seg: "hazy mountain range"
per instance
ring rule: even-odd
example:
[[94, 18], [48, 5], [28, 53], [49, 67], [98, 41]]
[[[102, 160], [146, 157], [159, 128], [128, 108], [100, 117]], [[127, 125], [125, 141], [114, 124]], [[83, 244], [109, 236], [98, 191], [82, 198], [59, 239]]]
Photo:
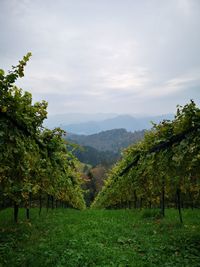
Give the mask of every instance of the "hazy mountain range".
[[91, 121], [100, 121], [104, 120], [118, 116], [118, 114], [114, 113], [66, 113], [62, 114], [48, 115], [48, 117], [45, 121], [44, 125], [49, 128], [58, 127], [62, 127], [63, 125], [76, 124], [83, 123]]
[[66, 132], [71, 133], [87, 135], [93, 134], [108, 130], [115, 129], [123, 128], [127, 130], [132, 132], [141, 130], [146, 129], [151, 129], [152, 125], [151, 121], [158, 123], [164, 119], [172, 119], [174, 115], [173, 114], [169, 114], [157, 116], [151, 116], [137, 117], [129, 115], [125, 115], [107, 114], [99, 113], [97, 114], [66, 114], [51, 116], [46, 120], [45, 125], [50, 128], [56, 127], [60, 127], [66, 131]]

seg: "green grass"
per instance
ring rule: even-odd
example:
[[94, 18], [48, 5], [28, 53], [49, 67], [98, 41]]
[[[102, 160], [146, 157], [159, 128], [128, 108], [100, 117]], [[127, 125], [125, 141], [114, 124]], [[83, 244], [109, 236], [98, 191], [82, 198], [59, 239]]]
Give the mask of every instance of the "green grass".
[[117, 267], [134, 266], [144, 266], [149, 267], [153, 266], [172, 267], [177, 266], [184, 267], [189, 266], [193, 267], [200, 266], [200, 210], [186, 210], [183, 212], [184, 224], [180, 226], [176, 210], [167, 210], [166, 219], [161, 220], [157, 218], [152, 218], [144, 215], [144, 212], [125, 210], [90, 210], [80, 211], [69, 209], [62, 209], [50, 211], [47, 215], [45, 209], [39, 218], [37, 209], [31, 209], [31, 223], [23, 219], [25, 211], [21, 208], [20, 213], [20, 221], [16, 226], [12, 221], [12, 210], [8, 209], [0, 212], [0, 266], [12, 267], [19, 266], [41, 267], [48, 266], [63, 267], [78, 266], [82, 267], [87, 266], [113, 266]]

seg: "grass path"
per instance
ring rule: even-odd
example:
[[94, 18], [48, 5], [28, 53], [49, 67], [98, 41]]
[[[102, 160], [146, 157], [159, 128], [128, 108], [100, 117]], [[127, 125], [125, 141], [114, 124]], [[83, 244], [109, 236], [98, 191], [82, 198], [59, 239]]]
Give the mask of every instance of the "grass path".
[[161, 220], [149, 218], [142, 218], [144, 212], [125, 210], [90, 210], [80, 211], [68, 209], [62, 209], [45, 212], [39, 218], [37, 209], [32, 209], [31, 214], [31, 222], [23, 221], [25, 211], [20, 209], [20, 214], [21, 222], [17, 225], [12, 224], [12, 210], [8, 209], [0, 212], [0, 267], [31, 266], [37, 267], [52, 266], [59, 267], [112, 266], [118, 267], [133, 266], [138, 266], [149, 267], [153, 266], [172, 267], [176, 266], [185, 267], [195, 267], [200, 266], [200, 211], [196, 210], [195, 211], [187, 210], [183, 212], [184, 220], [184, 225], [182, 226], [178, 223], [177, 211], [168, 209], [166, 219]]

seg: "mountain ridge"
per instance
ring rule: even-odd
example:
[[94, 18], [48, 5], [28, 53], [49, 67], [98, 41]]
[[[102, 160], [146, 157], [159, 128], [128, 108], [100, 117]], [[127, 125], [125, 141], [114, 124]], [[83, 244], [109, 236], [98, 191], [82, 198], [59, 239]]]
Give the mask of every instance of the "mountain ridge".
[[139, 141], [144, 137], [145, 130], [132, 132], [129, 132], [125, 129], [111, 129], [113, 130], [102, 131], [102, 132], [90, 135], [86, 135], [68, 134], [66, 137], [67, 140], [73, 143], [75, 143], [79, 145], [87, 147], [91, 147], [99, 151], [107, 151], [115, 153], [120, 153], [122, 149], [126, 148], [130, 145]]
[[165, 115], [156, 116], [142, 117], [137, 117], [137, 118], [130, 115], [119, 115], [115, 117], [99, 121], [91, 121], [79, 123], [70, 124], [66, 125], [62, 125], [62, 127], [66, 132], [71, 133], [87, 135], [98, 133], [109, 130], [123, 128], [131, 132], [138, 131], [146, 129], [147, 130], [153, 127], [152, 126], [151, 120], [155, 123], [159, 123], [160, 122], [164, 119], [169, 120], [170, 118], [170, 120], [175, 116], [172, 114], [167, 114]]

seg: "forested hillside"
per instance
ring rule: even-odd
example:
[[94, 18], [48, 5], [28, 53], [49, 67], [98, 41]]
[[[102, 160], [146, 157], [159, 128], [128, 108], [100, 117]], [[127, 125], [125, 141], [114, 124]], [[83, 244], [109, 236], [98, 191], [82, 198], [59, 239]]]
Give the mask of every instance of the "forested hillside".
[[[80, 146], [73, 150], [72, 151], [73, 155], [79, 159], [82, 163], [88, 164], [93, 166], [100, 165], [106, 166], [109, 167], [113, 165], [120, 157], [120, 153], [115, 153], [111, 151], [100, 151], [92, 147], [88, 146]], [[71, 147], [69, 144], [69, 149], [71, 149]]]
[[85, 146], [89, 146], [94, 148], [100, 151], [110, 151], [116, 153], [118, 153], [122, 151], [122, 149], [126, 148], [130, 145], [135, 143], [141, 140], [144, 136], [145, 130], [132, 132], [129, 132], [124, 129], [111, 129], [113, 130], [104, 131], [97, 134], [89, 135], [85, 135], [67, 134], [66, 138], [72, 142]]
[[[111, 167], [116, 161], [120, 159], [122, 151], [130, 145], [135, 143], [142, 139], [145, 131], [140, 131], [132, 133], [128, 132], [124, 129], [113, 129], [113, 130], [97, 133], [99, 134], [89, 135], [90, 136], [83, 135], [67, 134], [65, 139], [69, 142], [69, 148], [76, 157], [82, 162], [86, 164], [89, 164], [93, 166], [102, 165], [106, 167]], [[81, 146], [74, 146], [73, 144], [78, 144]]]

